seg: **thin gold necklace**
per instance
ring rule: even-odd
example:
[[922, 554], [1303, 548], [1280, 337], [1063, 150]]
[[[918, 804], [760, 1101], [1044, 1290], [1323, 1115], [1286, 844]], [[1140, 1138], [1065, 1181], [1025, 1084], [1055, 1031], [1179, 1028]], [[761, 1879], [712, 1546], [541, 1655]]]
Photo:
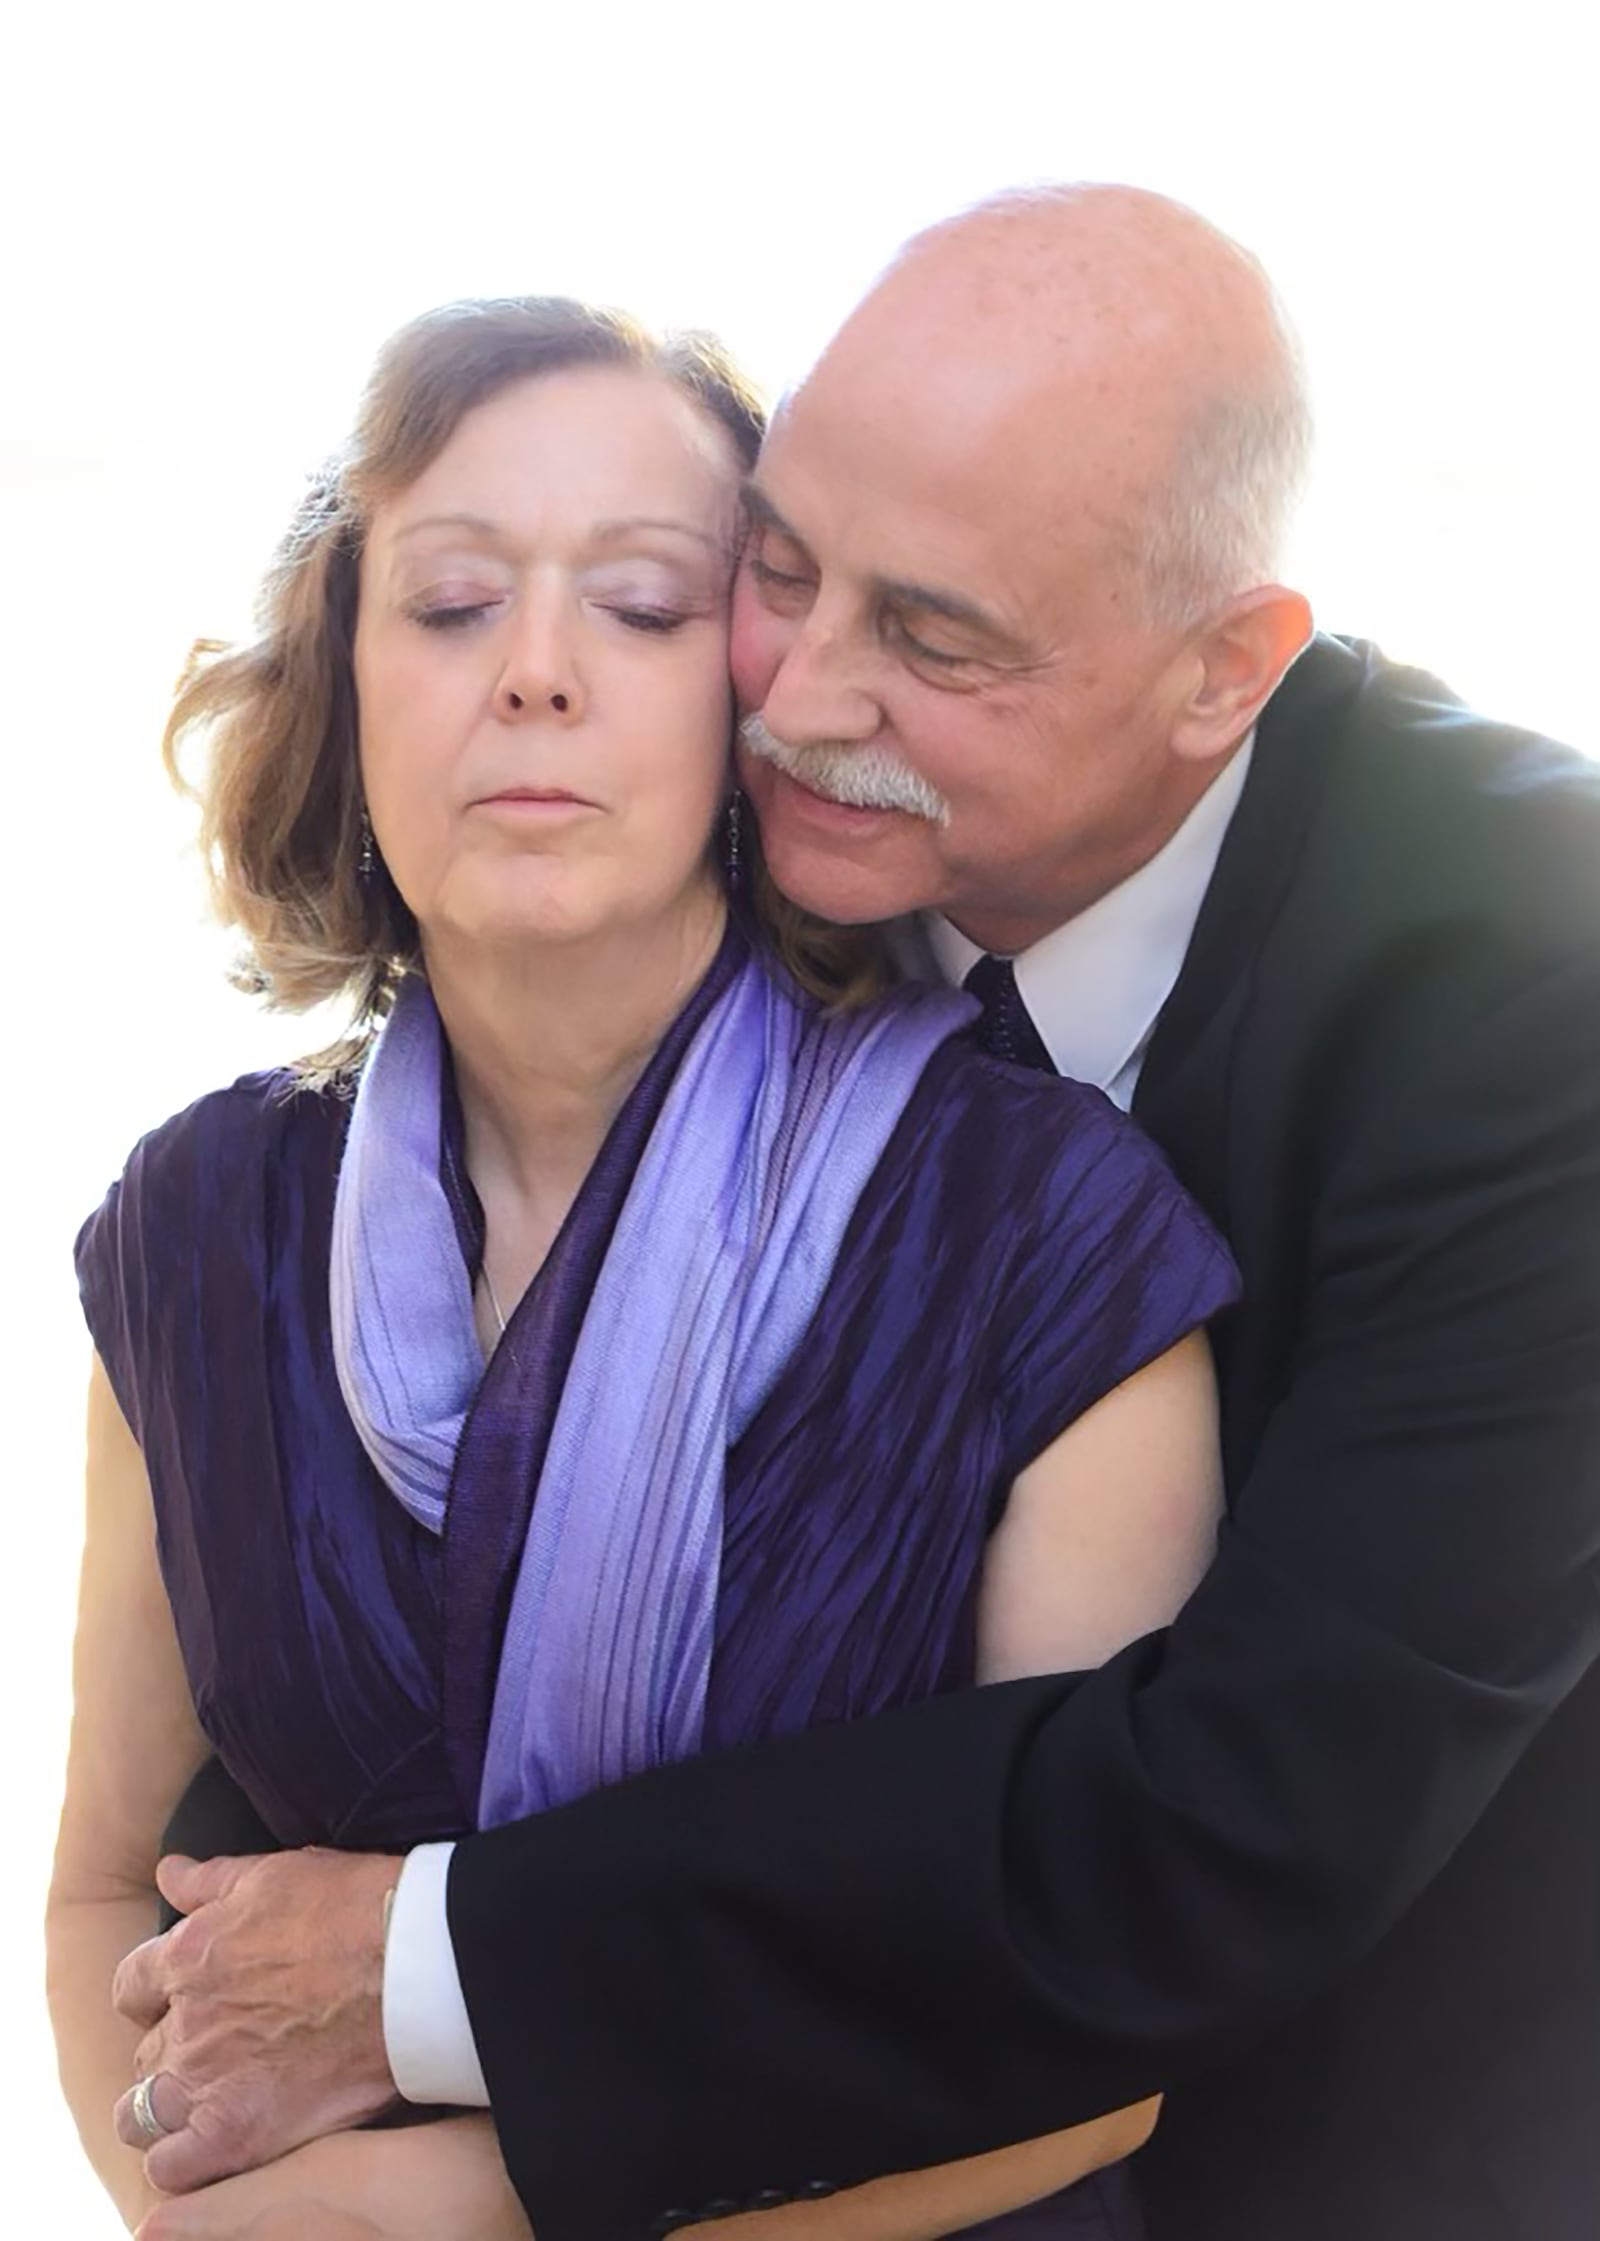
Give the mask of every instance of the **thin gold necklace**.
[[480, 1267], [480, 1274], [498, 1329], [498, 1335], [504, 1338], [507, 1328], [506, 1319], [498, 1301], [486, 1261]]

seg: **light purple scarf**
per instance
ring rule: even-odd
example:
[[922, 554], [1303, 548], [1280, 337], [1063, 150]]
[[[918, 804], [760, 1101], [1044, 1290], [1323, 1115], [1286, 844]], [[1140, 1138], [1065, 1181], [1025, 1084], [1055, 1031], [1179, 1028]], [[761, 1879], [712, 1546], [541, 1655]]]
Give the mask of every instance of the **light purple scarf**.
[[[584, 1319], [544, 1462], [502, 1646], [479, 1809], [480, 1826], [493, 1826], [696, 1751], [715, 1631], [725, 1457], [767, 1397], [816, 1310], [856, 1203], [932, 1053], [973, 1015], [970, 1000], [932, 989], [904, 989], [868, 1011], [825, 1019], [748, 959], [710, 1012], [688, 1048], [634, 1177]], [[406, 982], [365, 1072], [355, 1103], [334, 1211], [331, 1295], [335, 1357], [345, 1402], [373, 1463], [412, 1516], [441, 1532], [455, 1452], [482, 1370], [466, 1267], [441, 1177], [442, 1031], [424, 982]]]

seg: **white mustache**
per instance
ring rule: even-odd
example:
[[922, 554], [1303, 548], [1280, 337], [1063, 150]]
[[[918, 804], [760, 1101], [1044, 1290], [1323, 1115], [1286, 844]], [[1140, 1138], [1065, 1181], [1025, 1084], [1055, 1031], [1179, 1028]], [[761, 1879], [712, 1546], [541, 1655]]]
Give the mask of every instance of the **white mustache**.
[[797, 747], [774, 734], [757, 712], [741, 720], [740, 737], [751, 753], [775, 766], [809, 791], [847, 807], [905, 812], [940, 827], [948, 823], [951, 811], [943, 796], [924, 778], [891, 752], [878, 746], [826, 743]]

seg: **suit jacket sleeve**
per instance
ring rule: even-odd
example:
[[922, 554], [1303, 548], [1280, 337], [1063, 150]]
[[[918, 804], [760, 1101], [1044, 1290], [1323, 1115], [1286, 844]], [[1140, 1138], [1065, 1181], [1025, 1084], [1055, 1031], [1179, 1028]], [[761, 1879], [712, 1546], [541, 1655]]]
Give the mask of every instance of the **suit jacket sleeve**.
[[1175, 1625], [1091, 1675], [1009, 1684], [669, 1770], [459, 1847], [448, 1895], [452, 1934], [510, 2169], [542, 2241], [619, 2241], [669, 2210], [931, 2164], [1063, 2126], [1206, 2069], [1315, 1994], [1377, 1941], [1460, 1843], [1520, 1754], [1596, 1654], [1600, 1436], [1600, 972], [1572, 956], [1484, 963], [1463, 1005], [1400, 1007], [1369, 1036], [1368, 1070], [1309, 1195], [1307, 1311], [1288, 1386], [1232, 1510], [1214, 1568]]

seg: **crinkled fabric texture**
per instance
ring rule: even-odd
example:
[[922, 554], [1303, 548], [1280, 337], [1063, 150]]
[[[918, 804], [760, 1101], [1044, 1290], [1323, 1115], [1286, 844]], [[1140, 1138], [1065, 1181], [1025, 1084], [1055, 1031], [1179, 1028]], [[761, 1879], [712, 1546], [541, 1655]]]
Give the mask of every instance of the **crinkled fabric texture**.
[[[377, 1478], [349, 1422], [334, 1373], [327, 1304], [332, 1203], [349, 1104], [262, 1074], [204, 1099], [144, 1140], [78, 1240], [79, 1282], [92, 1335], [149, 1468], [164, 1575], [199, 1716], [218, 1753], [280, 1842], [395, 1850], [472, 1827], [496, 1653], [544, 1444], [591, 1280], [664, 1085], [654, 1067], [623, 1114], [520, 1321], [519, 1365], [492, 1368], [464, 1433], [443, 1537], [416, 1524]], [[859, 1202], [814, 1320], [728, 1463], [715, 1640], [705, 1713], [705, 1747], [714, 1750], [887, 1708], [973, 1681], [976, 1601], [983, 1548], [1017, 1473], [1096, 1400], [1229, 1302], [1237, 1279], [1223, 1246], [1145, 1137], [1096, 1091], [1000, 1065], [961, 1038], [935, 1055]], [[1133, 2212], [1117, 2182], [1071, 2191], [1074, 2218], [1099, 2201], [1098, 2225], [1003, 2221], [996, 2234], [1130, 2233]]]

